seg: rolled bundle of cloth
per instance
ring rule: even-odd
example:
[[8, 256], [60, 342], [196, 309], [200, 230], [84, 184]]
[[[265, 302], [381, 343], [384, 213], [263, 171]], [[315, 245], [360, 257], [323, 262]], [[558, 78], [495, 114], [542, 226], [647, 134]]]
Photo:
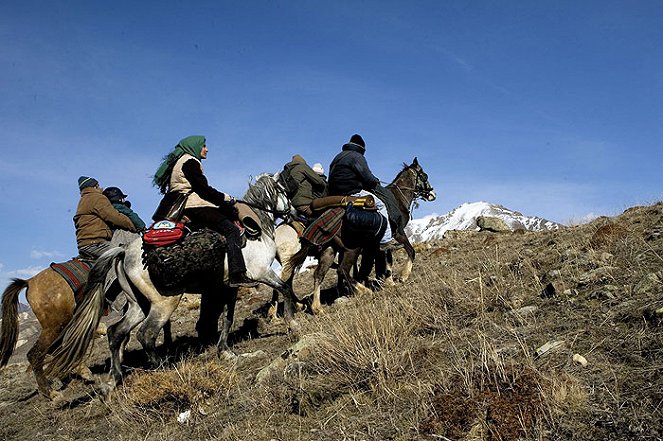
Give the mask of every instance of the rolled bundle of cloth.
[[354, 207], [372, 211], [377, 209], [375, 203], [373, 196], [369, 195], [365, 196], [330, 196], [314, 199], [311, 203], [311, 209], [314, 211], [321, 211], [329, 208], [340, 207], [346, 207], [351, 202]]

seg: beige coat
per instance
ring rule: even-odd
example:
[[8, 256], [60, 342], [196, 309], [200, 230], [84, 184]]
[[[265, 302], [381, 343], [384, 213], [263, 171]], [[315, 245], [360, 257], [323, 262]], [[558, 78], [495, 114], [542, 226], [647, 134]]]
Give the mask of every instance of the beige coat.
[[[170, 178], [169, 187], [169, 192], [177, 192], [186, 193], [192, 191], [191, 183], [186, 178], [182, 169], [184, 163], [191, 159], [196, 161], [201, 164], [201, 171], [203, 170], [201, 161], [189, 154], [183, 154], [174, 165]], [[202, 198], [197, 193], [191, 192], [186, 203], [185, 208], [214, 207], [218, 208], [218, 206]]]

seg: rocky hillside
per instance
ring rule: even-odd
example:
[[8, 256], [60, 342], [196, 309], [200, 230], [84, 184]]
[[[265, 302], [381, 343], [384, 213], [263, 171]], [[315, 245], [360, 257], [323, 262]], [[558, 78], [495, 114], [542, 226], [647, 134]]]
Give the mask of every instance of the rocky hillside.
[[[162, 353], [168, 357], [163, 365], [150, 368], [133, 338], [124, 361], [130, 371], [123, 386], [102, 400], [96, 393], [102, 388], [72, 380], [63, 389], [64, 400], [52, 404], [35, 395], [35, 382], [20, 359], [0, 373], [0, 439], [98, 439], [341, 440], [661, 440], [663, 434], [663, 203], [633, 208], [614, 218], [601, 217], [585, 225], [542, 231], [450, 231], [441, 239], [417, 245], [418, 253], [411, 281], [349, 298], [336, 298], [331, 273], [323, 286], [324, 315], [297, 314], [302, 329], [299, 335], [288, 334], [282, 322], [268, 320], [265, 315], [271, 292], [266, 287], [241, 291], [232, 340], [234, 356], [195, 346], [194, 328], [199, 302], [197, 296], [187, 296], [173, 318], [176, 347]], [[103, 339], [98, 339], [89, 362], [99, 382], [107, 380], [108, 351]], [[311, 286], [311, 271], [305, 271], [295, 280], [297, 294], [303, 298]], [[402, 252], [397, 252], [396, 270], [402, 263]]]

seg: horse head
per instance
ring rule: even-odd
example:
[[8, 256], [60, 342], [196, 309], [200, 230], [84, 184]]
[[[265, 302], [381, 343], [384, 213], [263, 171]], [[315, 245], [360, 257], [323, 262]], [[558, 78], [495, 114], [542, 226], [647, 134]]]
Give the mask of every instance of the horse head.
[[249, 202], [255, 208], [266, 215], [271, 215], [272, 221], [278, 217], [285, 218], [293, 214], [294, 209], [288, 197], [285, 189], [274, 176], [268, 173], [263, 173], [257, 176], [254, 184], [250, 184], [244, 199]]
[[412, 164], [409, 166], [416, 172], [416, 178], [414, 186], [415, 192], [415, 196], [420, 197], [429, 201], [434, 201], [436, 198], [436, 194], [433, 188], [428, 179], [428, 175], [423, 169], [418, 162], [417, 156], [415, 157]]
[[411, 194], [411, 201], [420, 198], [429, 201], [434, 201], [436, 198], [436, 194], [430, 182], [427, 174], [418, 162], [418, 159], [415, 157], [411, 165], [403, 164], [403, 169], [389, 186], [398, 187], [401, 192], [406, 192]]

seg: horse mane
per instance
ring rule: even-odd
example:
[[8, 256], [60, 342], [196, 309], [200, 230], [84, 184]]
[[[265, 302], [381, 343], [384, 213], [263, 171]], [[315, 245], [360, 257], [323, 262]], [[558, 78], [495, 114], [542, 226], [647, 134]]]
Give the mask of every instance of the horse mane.
[[402, 168], [401, 170], [392, 181], [391, 183], [386, 186], [389, 187], [390, 187], [396, 184], [396, 183], [404, 172], [405, 172], [412, 166], [408, 164], [407, 165], [404, 161], [402, 164]]
[[[245, 201], [257, 206], [272, 210], [276, 209], [276, 203], [278, 196], [278, 192], [276, 186], [276, 182], [271, 174], [267, 173], [261, 173], [256, 178], [254, 183], [249, 183], [249, 187], [243, 198]], [[274, 237], [274, 215], [266, 211], [258, 209], [253, 210], [259, 218], [263, 229], [263, 232], [273, 239]]]

